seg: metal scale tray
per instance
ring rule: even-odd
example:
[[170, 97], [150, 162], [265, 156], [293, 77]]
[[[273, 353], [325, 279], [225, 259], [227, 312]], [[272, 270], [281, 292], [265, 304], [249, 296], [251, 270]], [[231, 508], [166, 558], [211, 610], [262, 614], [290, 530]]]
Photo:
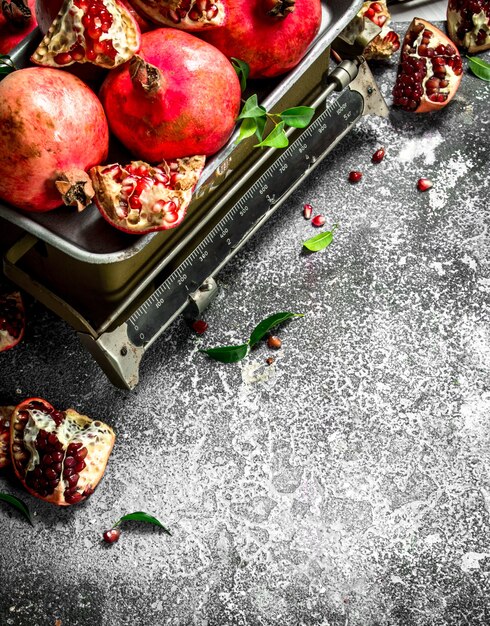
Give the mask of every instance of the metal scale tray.
[[[179, 306], [153, 334], [151, 340], [127, 341], [126, 330], [123, 339], [108, 340], [118, 355], [108, 355], [107, 346], [101, 348], [100, 340], [103, 335], [108, 336], [134, 315], [138, 316], [138, 307], [143, 307], [164, 281], [211, 230], [219, 224], [224, 208], [244, 197], [254, 185], [253, 172], [264, 170], [273, 150], [263, 151], [253, 148], [254, 138], [236, 145], [237, 130], [223, 149], [208, 161], [184, 222], [178, 228], [138, 237], [127, 235], [109, 226], [93, 204], [79, 215], [70, 208], [61, 208], [46, 213], [24, 214], [0, 203], [0, 246], [7, 250], [4, 257], [4, 273], [13, 281], [70, 323], [114, 383], [124, 387], [132, 387], [137, 383], [139, 362], [142, 352], [184, 307]], [[250, 93], [258, 93], [259, 100], [270, 112], [278, 112], [292, 106], [317, 104], [325, 93], [324, 78], [329, 69], [331, 43], [352, 19], [360, 8], [361, 0], [342, 0], [323, 7], [322, 29], [302, 62], [284, 77], [269, 81], [255, 81], [249, 88]], [[182, 286], [186, 291], [184, 298], [197, 304], [197, 312], [213, 292], [215, 286], [204, 277], [202, 282], [194, 283], [182, 279]], [[33, 32], [12, 55], [17, 66], [24, 66], [39, 38], [39, 33]], [[108, 162], [130, 160], [129, 154], [113, 142]], [[347, 121], [334, 138], [336, 143], [349, 129]], [[203, 283], [205, 287], [194, 298], [185, 298]], [[367, 112], [365, 101], [357, 115]], [[292, 142], [302, 134], [296, 131], [291, 138]], [[129, 351], [129, 364], [123, 361]], [[303, 173], [291, 190], [304, 178]], [[247, 236], [258, 228], [256, 223]], [[233, 254], [239, 246], [231, 245]]]

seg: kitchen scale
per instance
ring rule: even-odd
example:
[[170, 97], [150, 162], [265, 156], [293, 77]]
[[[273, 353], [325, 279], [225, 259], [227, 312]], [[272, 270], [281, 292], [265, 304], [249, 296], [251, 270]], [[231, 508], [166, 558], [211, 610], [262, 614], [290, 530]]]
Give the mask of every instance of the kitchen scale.
[[236, 133], [225, 148], [208, 163], [186, 218], [180, 228], [136, 238], [118, 232], [106, 224], [95, 209], [76, 215], [68, 208], [49, 213], [25, 216], [0, 205], [0, 234], [9, 245], [4, 257], [4, 272], [6, 276], [69, 322], [114, 385], [131, 390], [138, 384], [140, 362], [145, 352], [180, 314], [195, 320], [217, 294], [217, 274], [365, 114], [386, 116], [388, 111], [366, 62], [361, 56], [332, 65], [329, 58], [331, 42], [358, 9], [359, 3], [353, 2], [340, 18], [331, 20], [328, 38], [324, 33], [297, 70], [273, 88], [271, 94], [259, 99], [269, 111], [280, 111], [290, 106], [308, 105], [315, 108], [315, 116], [307, 129], [289, 129], [289, 146], [284, 149], [256, 149], [253, 138], [236, 146]]

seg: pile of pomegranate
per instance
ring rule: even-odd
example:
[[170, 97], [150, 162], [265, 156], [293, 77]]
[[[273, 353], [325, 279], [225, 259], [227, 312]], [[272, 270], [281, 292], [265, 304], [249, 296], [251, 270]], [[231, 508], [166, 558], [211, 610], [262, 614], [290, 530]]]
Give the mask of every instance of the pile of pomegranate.
[[57, 505], [66, 506], [81, 502], [92, 494], [103, 476], [115, 439], [114, 433], [108, 425], [98, 420], [93, 420], [70, 409], [63, 411], [58, 410], [41, 398], [29, 398], [20, 403], [17, 407], [0, 407], [0, 469], [12, 465], [14, 472], [26, 490], [34, 496]]

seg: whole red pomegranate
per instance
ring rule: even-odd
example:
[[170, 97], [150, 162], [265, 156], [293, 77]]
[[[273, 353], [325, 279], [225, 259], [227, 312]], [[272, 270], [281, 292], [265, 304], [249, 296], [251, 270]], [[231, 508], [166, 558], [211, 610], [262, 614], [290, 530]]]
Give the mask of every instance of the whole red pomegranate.
[[238, 78], [231, 64], [216, 48], [185, 32], [168, 28], [145, 33], [142, 37], [141, 57], [135, 56], [130, 63], [109, 73], [102, 86], [100, 96], [112, 131], [136, 158], [153, 163], [160, 163], [165, 160], [197, 155], [209, 155], [218, 151], [226, 142], [232, 133], [240, 107], [241, 90]]
[[452, 41], [461, 48], [467, 49], [469, 53], [474, 53], [490, 49], [490, 0], [449, 0], [447, 12], [447, 26], [449, 35]]
[[10, 349], [17, 345], [23, 338], [25, 327], [25, 312], [21, 295], [19, 291], [15, 292], [0, 294], [0, 352]]
[[321, 0], [234, 0], [228, 4], [228, 15], [226, 23], [222, 28], [203, 33], [201, 37], [215, 46], [229, 58], [234, 57], [247, 62], [250, 67], [250, 77], [255, 78], [272, 77], [284, 73], [297, 65], [306, 53], [308, 47], [319, 30], [321, 22]]
[[189, 31], [207, 30], [213, 28], [219, 27], [226, 23], [227, 15], [227, 8], [225, 0], [158, 0], [128, 0], [140, 14], [144, 15], [150, 21], [160, 26], [169, 26]]
[[174, 228], [182, 222], [205, 162], [205, 156], [195, 156], [162, 163], [158, 166], [153, 167], [141, 161], [136, 161], [124, 166], [117, 164], [92, 168], [90, 172], [95, 192], [95, 201], [103, 217], [112, 225], [125, 232], [139, 234]]
[[28, 211], [45, 211], [53, 209], [65, 203], [76, 204], [81, 208], [93, 194], [90, 181], [85, 171], [105, 160], [108, 150], [108, 124], [101, 104], [96, 96], [81, 80], [70, 74], [55, 69], [35, 67], [15, 71], [4, 78], [0, 83], [0, 170], [0, 198], [18, 208]]
[[7, 54], [25, 38], [36, 26], [36, 19], [33, 13], [34, 9], [35, 0], [3, 0], [0, 5], [0, 54]]
[[109, 426], [100, 421], [95, 421], [70, 409], [63, 411], [57, 410], [42, 398], [31, 398], [24, 401], [15, 408], [10, 420], [10, 453], [15, 473], [26, 489], [33, 495], [46, 501], [59, 505], [68, 505], [80, 502], [92, 494], [102, 477], [115, 440], [115, 434]]
[[40, 65], [54, 67], [64, 67], [76, 63], [92, 63], [97, 66], [109, 69], [120, 65], [128, 60], [139, 50], [141, 34], [137, 23], [129, 11], [117, 0], [65, 0], [61, 8], [38, 47], [30, 59]]
[[0, 406], [0, 470], [10, 465], [10, 454], [9, 450], [10, 432], [10, 419], [15, 407], [11, 406]]
[[431, 24], [419, 18], [415, 18], [410, 25], [403, 42], [397, 78], [393, 93], [395, 105], [405, 110], [420, 113], [441, 109], [448, 104], [455, 94], [460, 84], [463, 72], [462, 61], [457, 49], [445, 34]]

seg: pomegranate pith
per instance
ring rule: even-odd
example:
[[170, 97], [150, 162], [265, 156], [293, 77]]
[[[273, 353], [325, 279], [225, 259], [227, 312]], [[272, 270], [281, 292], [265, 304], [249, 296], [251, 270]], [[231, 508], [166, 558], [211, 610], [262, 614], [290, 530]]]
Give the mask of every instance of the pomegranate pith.
[[13, 406], [0, 406], [0, 470], [10, 465], [9, 440], [10, 442], [10, 419], [15, 407]]
[[129, 0], [138, 12], [155, 24], [161, 26], [168, 26], [189, 31], [200, 31], [219, 27], [225, 24], [227, 15], [227, 3], [223, 0], [158, 0]]

